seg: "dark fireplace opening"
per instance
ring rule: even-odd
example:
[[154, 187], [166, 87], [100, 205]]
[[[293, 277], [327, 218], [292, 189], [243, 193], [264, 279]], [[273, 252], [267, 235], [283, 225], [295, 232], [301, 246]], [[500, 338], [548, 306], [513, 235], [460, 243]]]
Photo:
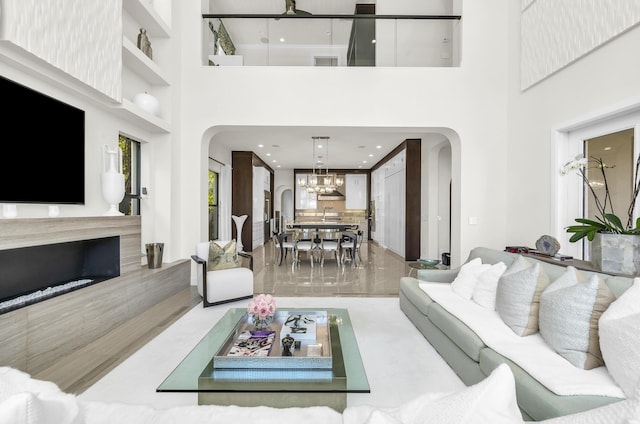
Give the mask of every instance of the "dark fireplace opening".
[[0, 314], [109, 279], [120, 276], [120, 243], [119, 236], [3, 250], [0, 250]]

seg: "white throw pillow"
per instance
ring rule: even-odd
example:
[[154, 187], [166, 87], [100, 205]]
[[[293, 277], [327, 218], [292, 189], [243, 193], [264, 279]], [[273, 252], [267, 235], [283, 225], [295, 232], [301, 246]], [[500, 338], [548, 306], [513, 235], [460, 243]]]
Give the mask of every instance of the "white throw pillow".
[[[484, 380], [459, 392], [451, 394], [442, 394], [438, 397], [428, 393], [419, 397], [396, 408], [383, 409], [367, 407], [351, 407], [346, 409], [343, 414], [343, 424], [360, 424], [364, 422], [368, 424], [417, 424], [427, 423], [450, 424], [509, 424], [524, 423], [517, 405], [515, 389], [515, 382], [511, 369], [505, 364], [501, 364]], [[362, 411], [368, 408], [369, 412], [364, 421]]]
[[473, 291], [477, 283], [477, 278], [481, 273], [490, 268], [490, 264], [482, 264], [481, 258], [474, 258], [461, 266], [457, 275], [451, 284], [452, 291], [455, 293], [468, 300], [472, 298]]
[[519, 336], [527, 336], [538, 332], [538, 314], [540, 294], [549, 283], [549, 279], [539, 262], [530, 262], [520, 254], [502, 275], [499, 280], [496, 295], [496, 302], [495, 309], [499, 314], [502, 320]]
[[597, 275], [592, 275], [587, 278], [570, 265], [563, 274], [546, 288], [540, 297], [539, 320], [539, 331], [546, 343], [560, 355], [579, 368], [590, 369], [604, 365], [599, 344], [599, 318], [615, 298], [602, 278]]
[[631, 396], [635, 389], [640, 386], [640, 278], [635, 278], [632, 286], [623, 293], [618, 299], [611, 303], [609, 307], [600, 317], [599, 326], [600, 345], [602, 356], [608, 371], [616, 383], [620, 386], [627, 396]]
[[490, 310], [495, 310], [496, 296], [497, 287], [499, 279], [505, 271], [507, 267], [503, 262], [498, 262], [483, 272], [478, 276], [477, 283], [473, 291], [472, 300], [476, 303]]
[[74, 395], [64, 393], [54, 383], [31, 378], [29, 374], [10, 367], [0, 367], [0, 424], [83, 424], [84, 420], [77, 400]]

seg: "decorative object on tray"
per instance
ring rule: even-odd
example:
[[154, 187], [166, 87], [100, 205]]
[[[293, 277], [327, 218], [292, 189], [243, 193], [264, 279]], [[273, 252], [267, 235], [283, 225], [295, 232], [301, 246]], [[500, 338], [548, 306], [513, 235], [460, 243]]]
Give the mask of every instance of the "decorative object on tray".
[[416, 260], [418, 263], [426, 268], [432, 268], [436, 266], [440, 263], [440, 259], [423, 259], [421, 258]]
[[282, 338], [281, 343], [282, 341], [282, 356], [292, 356], [293, 354], [291, 350], [295, 341], [295, 339], [288, 334], [286, 334], [286, 336]]
[[283, 334], [289, 334], [298, 340], [316, 340], [316, 321], [315, 316], [311, 315], [293, 314], [289, 314], [283, 324], [282, 331]]
[[257, 330], [261, 330], [268, 329], [270, 324], [273, 322], [274, 316], [276, 309], [276, 303], [274, 298], [269, 294], [259, 294], [251, 300], [247, 308], [247, 313], [251, 318]]
[[228, 356], [257, 356], [264, 357], [268, 356], [272, 348], [275, 337], [275, 331], [245, 331], [240, 334], [229, 351]]
[[542, 235], [536, 242], [536, 248], [539, 253], [545, 254], [551, 256], [555, 256], [560, 248], [560, 244], [557, 239], [549, 235]]
[[[620, 244], [620, 238], [612, 242], [601, 240], [608, 236], [625, 235], [627, 239], [637, 239], [640, 235], [640, 218], [634, 220], [634, 214], [637, 197], [640, 192], [640, 155], [637, 159], [630, 204], [627, 210], [627, 219], [625, 223], [615, 214], [606, 176], [606, 170], [615, 166], [605, 164], [601, 158], [592, 157], [586, 158], [582, 155], [579, 155], [561, 167], [560, 174], [565, 175], [572, 172], [577, 173], [583, 181], [584, 185], [591, 192], [596, 208], [595, 219], [579, 218], [574, 219], [579, 225], [572, 225], [566, 228], [566, 232], [573, 233], [569, 242], [577, 242], [585, 237], [592, 242], [590, 257], [595, 267], [605, 272], [620, 273], [635, 275], [640, 274], [640, 261], [633, 260], [640, 254], [640, 240], [630, 240]], [[600, 170], [601, 181], [594, 182], [589, 179], [588, 169]], [[603, 186], [604, 194], [601, 198], [596, 190], [596, 186]]]

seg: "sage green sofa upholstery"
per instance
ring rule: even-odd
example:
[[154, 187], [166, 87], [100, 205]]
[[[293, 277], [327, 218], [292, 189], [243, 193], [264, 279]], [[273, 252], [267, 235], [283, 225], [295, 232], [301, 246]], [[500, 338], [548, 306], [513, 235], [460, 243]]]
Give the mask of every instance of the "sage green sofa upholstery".
[[[470, 328], [431, 299], [419, 286], [420, 281], [451, 283], [457, 275], [459, 268], [449, 270], [427, 269], [418, 271], [417, 278], [401, 277], [399, 299], [401, 309], [444, 359], [467, 385], [475, 384], [483, 379], [502, 363], [509, 365], [515, 377], [518, 404], [525, 420], [539, 421], [583, 411], [622, 400], [619, 398], [583, 395], [577, 396], [560, 396], [550, 391], [517, 365], [487, 346]], [[501, 261], [509, 266], [518, 255], [502, 251], [481, 247], [472, 249], [466, 262], [479, 257], [483, 263], [494, 264]], [[617, 298], [632, 285], [634, 279], [601, 274]], [[565, 265], [545, 262], [527, 256], [528, 260], [541, 263], [552, 282], [566, 271]], [[586, 275], [592, 275], [592, 271], [580, 271]]]

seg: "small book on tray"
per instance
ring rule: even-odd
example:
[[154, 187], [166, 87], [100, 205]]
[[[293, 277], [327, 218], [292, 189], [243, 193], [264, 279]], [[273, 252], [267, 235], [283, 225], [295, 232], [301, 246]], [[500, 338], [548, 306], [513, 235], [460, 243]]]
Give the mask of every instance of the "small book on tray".
[[301, 315], [289, 314], [284, 322], [281, 330], [281, 334], [284, 335], [288, 334], [296, 340], [309, 340], [316, 341], [316, 328], [317, 324], [316, 321], [317, 317], [314, 315], [309, 315], [299, 314]]

